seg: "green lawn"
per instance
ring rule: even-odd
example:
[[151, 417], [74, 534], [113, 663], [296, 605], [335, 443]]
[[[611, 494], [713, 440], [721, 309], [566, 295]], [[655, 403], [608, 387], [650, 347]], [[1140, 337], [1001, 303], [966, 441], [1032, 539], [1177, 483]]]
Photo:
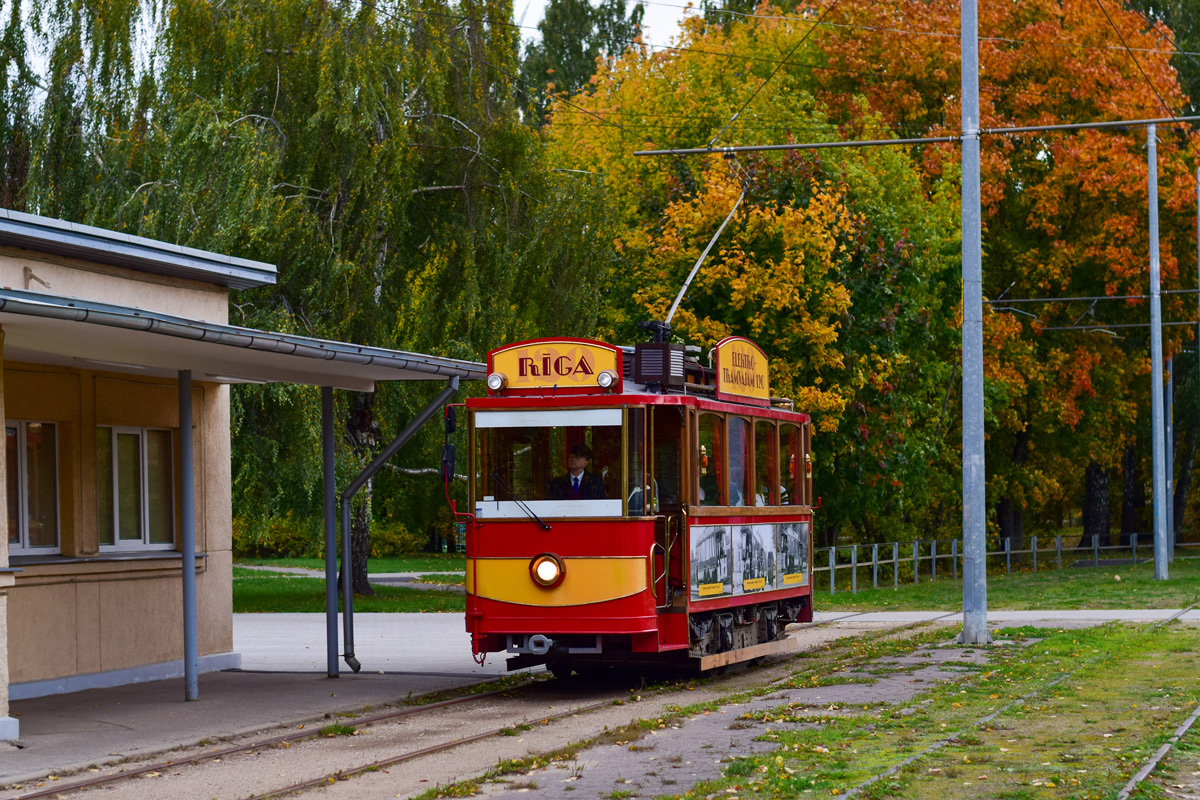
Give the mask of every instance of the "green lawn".
[[[401, 558], [373, 558], [368, 560], [368, 573], [420, 572], [441, 573], [465, 570], [465, 556], [461, 554], [422, 554]], [[323, 571], [325, 567], [324, 560], [319, 558], [239, 558], [236, 563], [254, 566], [276, 566], [301, 567]]]
[[[1182, 608], [1200, 600], [1200, 558], [1179, 558], [1169, 567], [1169, 581], [1155, 581], [1153, 561], [1117, 567], [1046, 569], [1033, 572], [989, 573], [987, 587], [987, 607], [999, 610], [1154, 608]], [[939, 580], [931, 581], [925, 573], [919, 584], [903, 583], [893, 590], [891, 574], [883, 567], [880, 571], [880, 589], [872, 590], [870, 568], [859, 568], [858, 594], [852, 594], [841, 583], [849, 581], [848, 570], [840, 570], [837, 594], [829, 594], [826, 574], [818, 574], [813, 607], [822, 611], [845, 610], [896, 610], [959, 609], [962, 605], [962, 580], [951, 580], [949, 570], [939, 570]]]
[[[1051, 569], [1034, 572], [995, 573], [988, 576], [988, 609], [1002, 610], [1149, 608], [1181, 608], [1200, 601], [1200, 558], [1178, 558], [1169, 571], [1169, 581], [1155, 581], [1153, 562], [1117, 567]], [[881, 569], [880, 590], [870, 590], [871, 570], [862, 567], [859, 574], [859, 593], [851, 594], [846, 586], [830, 596], [823, 574], [818, 576], [813, 606], [819, 611], [922, 610], [957, 610], [962, 606], [962, 581], [951, 579], [947, 569], [936, 582], [923, 575], [920, 584], [904, 583], [894, 590], [888, 573]], [[234, 611], [318, 612], [324, 610], [324, 579], [266, 573], [234, 566]], [[463, 595], [448, 592], [377, 586], [377, 597], [356, 599], [355, 608], [360, 611], [433, 611], [464, 612]], [[371, 572], [426, 572], [428, 582], [461, 586], [463, 577], [445, 571], [463, 569], [463, 556], [433, 556], [404, 559], [377, 559], [370, 562]], [[244, 563], [278, 566], [319, 566], [317, 559], [258, 559]], [[849, 577], [839, 575], [840, 584]]]
[[[257, 612], [282, 612], [319, 613], [325, 610], [325, 584], [323, 579], [269, 573], [233, 567], [233, 609], [234, 613]], [[375, 597], [356, 596], [354, 606], [357, 612], [465, 612], [465, 597], [455, 592], [411, 589], [401, 587], [375, 586]]]

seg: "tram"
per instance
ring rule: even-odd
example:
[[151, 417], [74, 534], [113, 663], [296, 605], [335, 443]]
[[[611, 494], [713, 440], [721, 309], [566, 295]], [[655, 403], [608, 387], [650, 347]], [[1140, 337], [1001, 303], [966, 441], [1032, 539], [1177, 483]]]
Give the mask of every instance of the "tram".
[[488, 395], [466, 401], [470, 478], [466, 544], [466, 625], [476, 657], [506, 653], [510, 670], [544, 663], [557, 677], [601, 665], [667, 663], [710, 669], [796, 647], [782, 636], [786, 623], [811, 620], [811, 527], [813, 510], [810, 418], [786, 400], [770, 396], [766, 355], [749, 339], [730, 337], [717, 344], [713, 367], [701, 366], [697, 349], [662, 342], [623, 347], [585, 339], [546, 339], [516, 343], [488, 353]]

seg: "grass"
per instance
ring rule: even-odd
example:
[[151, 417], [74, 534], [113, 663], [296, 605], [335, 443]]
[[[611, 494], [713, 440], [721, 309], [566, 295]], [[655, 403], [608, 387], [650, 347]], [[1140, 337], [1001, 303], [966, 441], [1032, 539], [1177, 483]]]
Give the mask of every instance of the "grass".
[[[233, 586], [233, 611], [237, 613], [258, 612], [291, 613], [319, 613], [325, 610], [325, 581], [321, 579], [235, 568]], [[420, 590], [401, 587], [375, 586], [376, 597], [356, 596], [354, 604], [355, 611], [369, 613], [442, 612], [465, 613], [465, 598], [459, 593], [435, 590]]]
[[[743, 798], [839, 795], [944, 739], [948, 745], [918, 757], [911, 765], [865, 789], [865, 798], [963, 798], [987, 796], [1019, 799], [1051, 797], [1084, 798], [1110, 797], [1194, 708], [1200, 697], [1195, 681], [1200, 655], [1194, 628], [1110, 625], [1081, 631], [1013, 631], [1019, 639], [1027, 634], [1047, 637], [1019, 647], [991, 649], [989, 665], [913, 699], [907, 716], [897, 707], [867, 710], [847, 717], [825, 718], [821, 727], [800, 730], [773, 727], [763, 737], [777, 744], [776, 752], [731, 761], [723, 778], [692, 787], [693, 796], [736, 795]], [[788, 719], [803, 709], [781, 708], [772, 714], [773, 720]], [[978, 722], [997, 709], [1002, 712], [986, 724]]]
[[[1007, 610], [1150, 608], [1182, 608], [1200, 600], [1200, 559], [1178, 558], [1169, 568], [1169, 581], [1155, 581], [1153, 561], [1116, 567], [1083, 567], [989, 574], [987, 586], [988, 609]], [[870, 568], [860, 568], [858, 594], [852, 594], [839, 585], [837, 593], [830, 596], [824, 574], [818, 576], [813, 606], [820, 611], [916, 610], [956, 609], [962, 606], [962, 580], [951, 580], [949, 570], [940, 571], [936, 582], [923, 575], [919, 584], [901, 583], [898, 589], [892, 588], [890, 575], [881, 567], [880, 589], [872, 589]]]
[[[439, 573], [465, 570], [465, 556], [461, 554], [422, 554], [398, 558], [372, 558], [368, 560], [368, 573], [422, 572]], [[300, 567], [323, 571], [325, 567], [324, 558], [239, 558], [236, 563], [254, 566]]]

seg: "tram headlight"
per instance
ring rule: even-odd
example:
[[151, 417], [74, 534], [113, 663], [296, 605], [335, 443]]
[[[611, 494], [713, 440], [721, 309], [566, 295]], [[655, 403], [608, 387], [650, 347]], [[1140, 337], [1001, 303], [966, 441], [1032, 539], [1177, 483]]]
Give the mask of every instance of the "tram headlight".
[[612, 388], [617, 383], [617, 374], [611, 370], [603, 370], [597, 374], [596, 381], [600, 388], [607, 390]]
[[530, 573], [533, 580], [540, 585], [549, 588], [557, 586], [565, 576], [565, 567], [560, 558], [552, 553], [544, 553], [534, 558], [530, 563]]
[[495, 372], [488, 375], [486, 381], [488, 389], [494, 392], [498, 392], [504, 389], [507, 385], [507, 378], [503, 373]]

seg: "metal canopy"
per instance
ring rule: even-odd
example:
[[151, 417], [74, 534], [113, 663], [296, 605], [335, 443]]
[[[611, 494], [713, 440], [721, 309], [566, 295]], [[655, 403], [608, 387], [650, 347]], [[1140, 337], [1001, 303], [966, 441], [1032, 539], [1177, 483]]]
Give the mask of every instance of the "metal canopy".
[[0, 289], [0, 327], [4, 332], [5, 361], [20, 361], [176, 379], [180, 370], [190, 370], [196, 380], [220, 383], [250, 383], [283, 382], [372, 392], [376, 382], [400, 380], [479, 379], [486, 377], [485, 364], [213, 323], [130, 308], [18, 290]]
[[272, 264], [239, 258], [66, 221], [0, 208], [0, 245], [47, 253], [151, 273], [205, 282], [233, 289], [244, 289], [276, 283], [276, 268]]

